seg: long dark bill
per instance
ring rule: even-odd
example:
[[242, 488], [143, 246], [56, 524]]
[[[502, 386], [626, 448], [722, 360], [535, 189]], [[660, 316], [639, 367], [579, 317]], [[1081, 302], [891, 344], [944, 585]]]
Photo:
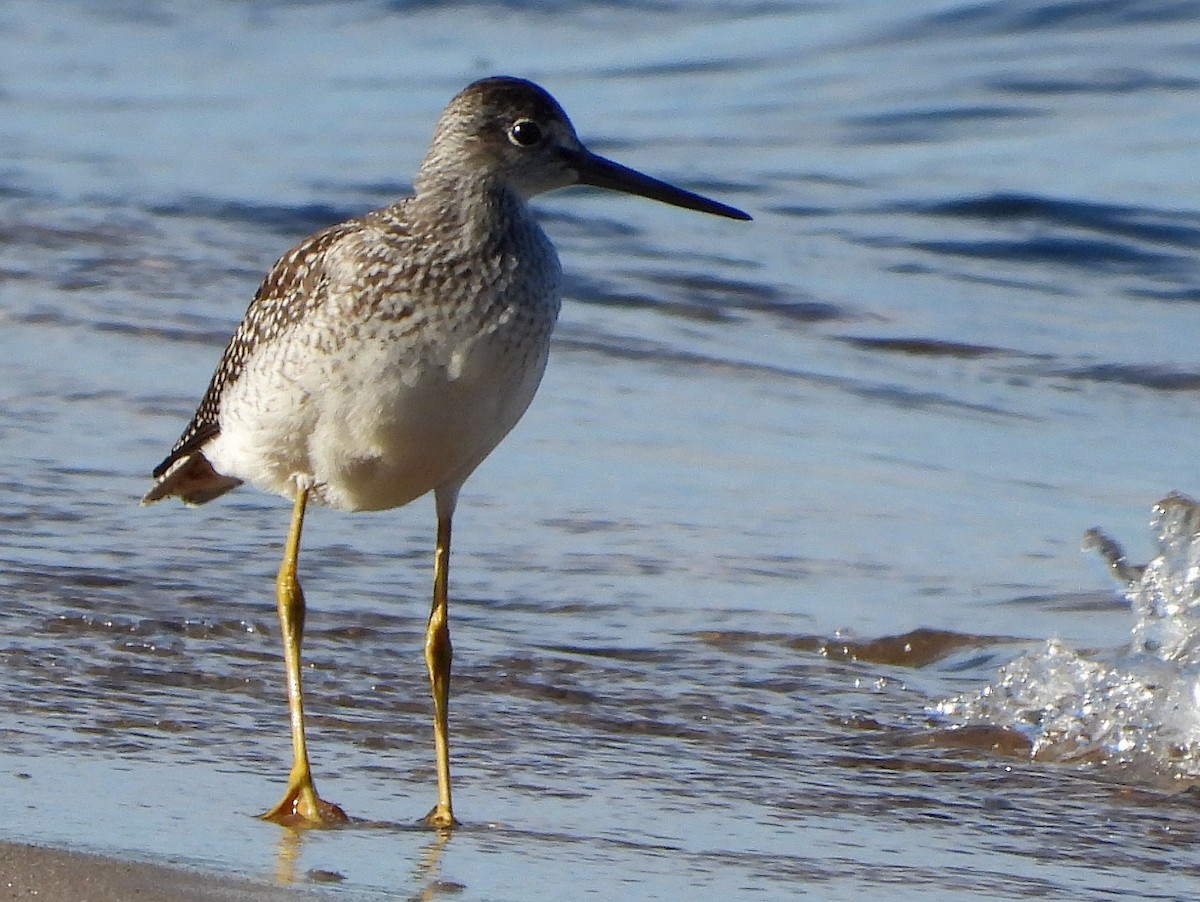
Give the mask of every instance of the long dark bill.
[[580, 184], [637, 195], [679, 207], [738, 220], [748, 221], [752, 218], [743, 211], [671, 185], [585, 150], [571, 160], [578, 174]]

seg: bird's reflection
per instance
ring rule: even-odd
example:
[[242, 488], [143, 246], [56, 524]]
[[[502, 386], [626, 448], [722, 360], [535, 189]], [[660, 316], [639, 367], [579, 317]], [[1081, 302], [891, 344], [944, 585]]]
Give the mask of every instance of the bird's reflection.
[[[421, 848], [412, 872], [412, 883], [419, 888], [408, 898], [416, 902], [425, 902], [460, 893], [464, 888], [462, 884], [443, 879], [441, 873], [442, 855], [452, 836], [450, 828], [432, 832], [432, 840]], [[299, 872], [305, 837], [310, 831], [306, 828], [286, 828], [280, 831], [275, 850], [274, 882], [283, 885], [310, 883], [337, 882], [344, 879], [342, 875], [324, 870]], [[397, 824], [381, 825], [395, 829]]]
[[451, 837], [451, 830], [440, 830], [436, 832], [434, 840], [423, 848], [414, 872], [415, 882], [420, 886], [419, 890], [410, 897], [414, 902], [427, 902], [452, 894], [456, 894], [463, 889], [462, 885], [442, 880], [441, 875], [441, 860], [443, 852]]

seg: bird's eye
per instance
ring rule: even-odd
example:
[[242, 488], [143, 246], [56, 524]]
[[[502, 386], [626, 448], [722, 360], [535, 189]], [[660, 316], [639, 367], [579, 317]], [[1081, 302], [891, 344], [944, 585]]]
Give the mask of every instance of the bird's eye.
[[510, 128], [508, 134], [510, 141], [516, 145], [523, 147], [531, 147], [537, 144], [542, 140], [543, 132], [540, 126], [534, 121], [527, 119], [517, 120]]

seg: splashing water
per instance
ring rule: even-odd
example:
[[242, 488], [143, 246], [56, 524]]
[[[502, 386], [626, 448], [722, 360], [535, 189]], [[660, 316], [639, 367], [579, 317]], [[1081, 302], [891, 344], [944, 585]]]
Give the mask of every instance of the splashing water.
[[1055, 639], [1003, 667], [996, 680], [977, 693], [939, 702], [930, 712], [954, 729], [970, 726], [985, 726], [1018, 732], [1029, 741], [1032, 757], [1038, 760], [1095, 763], [1126, 768], [1140, 777], [1191, 781], [1200, 779], [1200, 504], [1175, 492], [1155, 504], [1152, 523], [1159, 552], [1145, 568], [1127, 564], [1119, 546], [1097, 530], [1088, 531], [1083, 548], [1100, 552], [1114, 576], [1121, 581], [1135, 617], [1130, 648], [1111, 663], [1089, 659]]

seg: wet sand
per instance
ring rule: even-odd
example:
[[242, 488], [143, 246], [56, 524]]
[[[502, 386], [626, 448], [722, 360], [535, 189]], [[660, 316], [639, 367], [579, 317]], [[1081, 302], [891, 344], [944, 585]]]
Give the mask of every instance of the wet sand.
[[278, 887], [263, 883], [218, 876], [200, 871], [125, 861], [93, 855], [14, 843], [0, 843], [0, 900], [37, 899], [41, 902], [77, 902], [84, 899], [94, 902], [127, 902], [133, 898], [143, 902], [190, 902], [195, 899], [210, 902], [237, 902], [241, 900], [315, 900], [323, 897], [306, 890]]

